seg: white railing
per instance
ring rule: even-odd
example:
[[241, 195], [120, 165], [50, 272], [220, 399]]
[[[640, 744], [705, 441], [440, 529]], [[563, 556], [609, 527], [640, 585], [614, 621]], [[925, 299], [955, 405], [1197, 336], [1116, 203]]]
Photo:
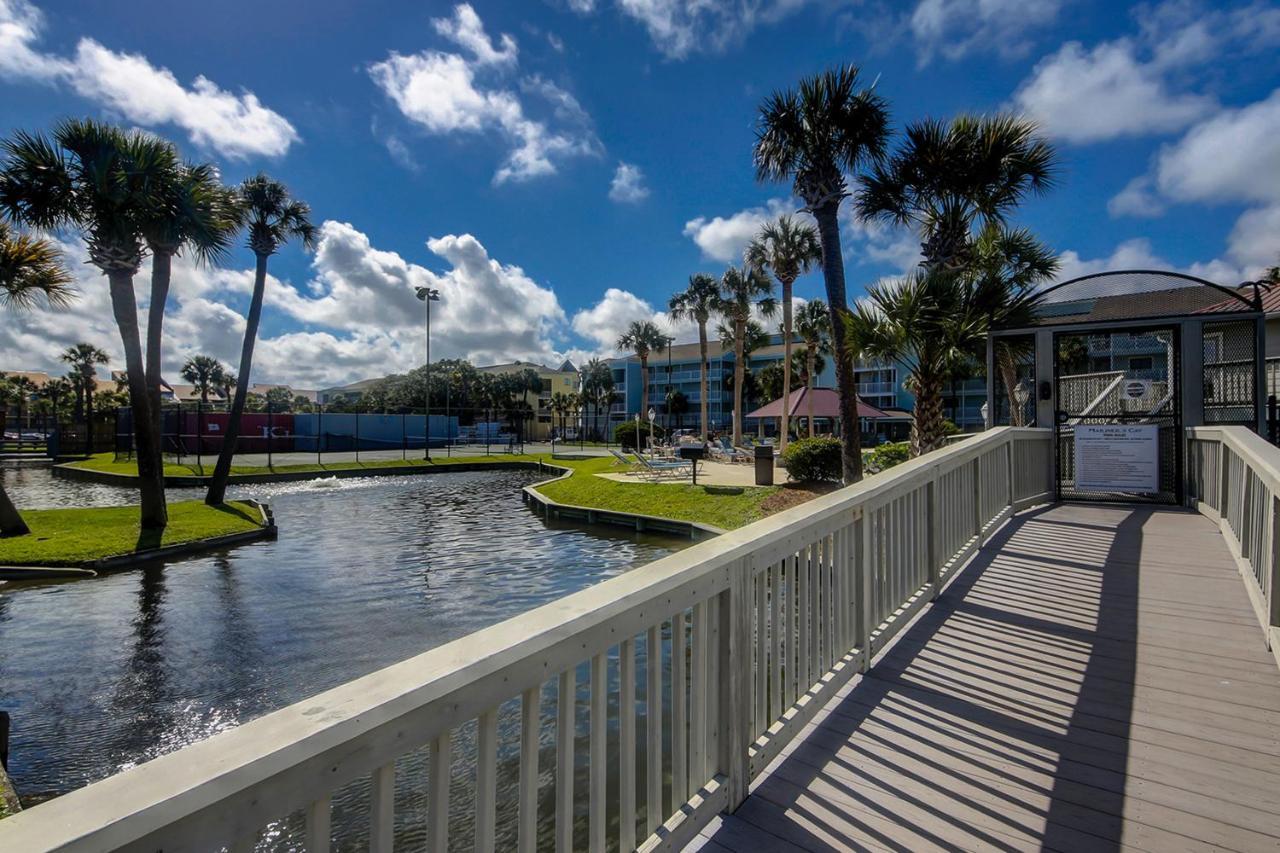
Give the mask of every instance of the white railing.
[[1049, 431], [1000, 428], [650, 564], [36, 807], [0, 823], [0, 849], [248, 850], [293, 836], [295, 846], [327, 851], [334, 835], [352, 831], [374, 851], [389, 851], [398, 832], [437, 850], [472, 841], [477, 849], [591, 848], [680, 849], [716, 814], [742, 803], [749, 783], [843, 684], [897, 633], [1014, 509], [1052, 498]]
[[1247, 428], [1236, 426], [1188, 428], [1186, 493], [1193, 507], [1217, 521], [1231, 552], [1238, 564], [1253, 606], [1265, 633], [1268, 646], [1280, 661], [1280, 560], [1276, 557], [1280, 542], [1280, 450]]

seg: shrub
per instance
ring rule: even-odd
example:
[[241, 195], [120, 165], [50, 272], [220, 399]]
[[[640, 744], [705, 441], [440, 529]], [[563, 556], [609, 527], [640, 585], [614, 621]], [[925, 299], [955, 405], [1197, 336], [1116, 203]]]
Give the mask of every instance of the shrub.
[[864, 466], [867, 473], [878, 473], [910, 459], [910, 442], [897, 442], [878, 446], [869, 452], [864, 459]]
[[[625, 421], [617, 426], [614, 431], [614, 439], [625, 449], [636, 449], [637, 427], [635, 421]], [[641, 427], [639, 431], [643, 443], [647, 445], [650, 427], [646, 421]], [[655, 424], [653, 428], [655, 437], [660, 440], [664, 434], [662, 427]]]
[[781, 459], [791, 480], [812, 482], [816, 481], [839, 482], [842, 478], [842, 465], [841, 442], [834, 438], [815, 438], [800, 439], [789, 444]]

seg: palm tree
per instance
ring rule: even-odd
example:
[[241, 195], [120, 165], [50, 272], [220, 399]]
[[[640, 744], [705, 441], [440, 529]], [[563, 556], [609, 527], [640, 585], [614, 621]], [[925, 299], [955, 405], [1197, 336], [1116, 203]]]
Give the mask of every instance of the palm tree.
[[181, 377], [195, 388], [200, 394], [202, 404], [207, 406], [209, 401], [209, 393], [218, 391], [224, 380], [225, 368], [215, 359], [206, 355], [196, 355], [187, 359], [180, 371]]
[[728, 322], [733, 333], [734, 357], [733, 391], [734, 395], [732, 442], [735, 447], [742, 443], [744, 370], [746, 355], [745, 348], [748, 330], [753, 308], [765, 317], [772, 317], [776, 308], [776, 303], [772, 296], [772, 282], [763, 272], [754, 268], [738, 268], [730, 265], [721, 277], [716, 309]]
[[[782, 331], [784, 346], [783, 362], [790, 365], [793, 339], [792, 291], [795, 280], [821, 263], [822, 251], [816, 230], [808, 224], [798, 222], [788, 215], [783, 215], [773, 222], [766, 224], [757, 237], [747, 247], [745, 255], [746, 264], [771, 272], [781, 285], [783, 318]], [[784, 415], [778, 449], [785, 451], [787, 445], [789, 428], [788, 420], [791, 371], [782, 371], [782, 398]]]
[[60, 354], [59, 359], [70, 366], [69, 374], [76, 396], [74, 418], [78, 422], [85, 418], [86, 406], [91, 416], [92, 409], [92, 395], [96, 388], [96, 366], [109, 364], [109, 356], [104, 350], [90, 343], [82, 342], [69, 347]]
[[698, 325], [700, 352], [700, 423], [701, 437], [704, 442], [708, 439], [708, 349], [707, 326], [719, 300], [719, 286], [716, 280], [710, 275], [700, 273], [690, 276], [686, 290], [672, 296], [668, 305], [668, 312], [673, 321], [692, 319]]
[[946, 381], [968, 370], [984, 355], [987, 335], [992, 325], [1031, 324], [1040, 295], [1034, 285], [1052, 276], [1057, 264], [1052, 254], [1025, 232], [1002, 234], [993, 226], [964, 251], [970, 255], [969, 268], [958, 274], [940, 274], [923, 267], [899, 282], [880, 283], [869, 290], [869, 299], [847, 318], [848, 334], [872, 357], [909, 364], [906, 384], [915, 395], [911, 447], [913, 457], [945, 445], [942, 389]]
[[[63, 265], [58, 249], [48, 241], [13, 232], [6, 223], [0, 220], [0, 300], [7, 309], [16, 312], [30, 310], [43, 302], [53, 308], [68, 304], [75, 297], [75, 291], [69, 287], [73, 278]], [[0, 482], [0, 536], [26, 535], [30, 530]]]
[[567, 415], [572, 409], [573, 403], [571, 398], [573, 394], [567, 394], [563, 392], [555, 392], [551, 397], [549, 406], [558, 419], [559, 423], [559, 434], [562, 440], [565, 433], [565, 420]]
[[793, 180], [793, 190], [816, 220], [822, 249], [822, 267], [836, 355], [836, 376], [841, 410], [843, 479], [847, 484], [861, 480], [862, 471], [855, 377], [841, 317], [848, 311], [838, 217], [840, 204], [848, 194], [845, 174], [882, 160], [889, 133], [887, 105], [871, 88], [858, 88], [858, 69], [846, 65], [802, 80], [796, 90], [775, 93], [762, 104], [754, 158], [758, 181]]
[[238, 379], [237, 375], [224, 367], [221, 378], [221, 382], [217, 389], [221, 394], [225, 403], [230, 401], [238, 384]]
[[144, 234], [164, 201], [160, 189], [179, 166], [179, 158], [173, 144], [147, 133], [126, 131], [94, 120], [67, 120], [56, 126], [51, 137], [20, 132], [3, 143], [4, 163], [0, 173], [0, 210], [13, 220], [44, 230], [71, 226], [82, 232], [91, 261], [108, 279], [114, 318], [120, 331], [128, 375], [129, 397], [136, 443], [141, 506], [140, 523], [143, 530], [163, 529], [167, 523], [160, 438], [151, 412], [133, 282], [145, 252]]
[[640, 405], [641, 415], [649, 408], [649, 385], [648, 360], [651, 353], [663, 349], [667, 344], [667, 337], [652, 321], [634, 321], [619, 338], [616, 345], [619, 350], [633, 350], [639, 359], [641, 367], [641, 388], [642, 392]]
[[[813, 389], [817, 375], [822, 371], [817, 362], [823, 354], [830, 354], [832, 350], [831, 339], [830, 311], [822, 300], [814, 299], [805, 303], [798, 312], [797, 323], [797, 331], [804, 343], [805, 366], [804, 373], [807, 388]], [[807, 395], [807, 416], [809, 437], [814, 437], [815, 431], [813, 408], [813, 394]], [[859, 431], [858, 423], [855, 419], [852, 429]]]
[[597, 438], [599, 437], [599, 426], [598, 421], [601, 408], [612, 405], [615, 396], [613, 375], [607, 363], [597, 358], [592, 358], [583, 368], [582, 398], [585, 406], [589, 404], [594, 410], [593, 428]]
[[[173, 257], [186, 248], [200, 264], [215, 261], [225, 256], [241, 226], [241, 210], [234, 191], [222, 185], [217, 170], [211, 165], [180, 164], [169, 174], [158, 188], [160, 201], [144, 228], [143, 235], [152, 258], [151, 287], [146, 340], [146, 376], [156, 433], [161, 431], [161, 395], [162, 327], [170, 284]], [[202, 388], [202, 402], [207, 403], [207, 390]]]
[[310, 209], [306, 204], [291, 197], [286, 186], [261, 173], [243, 182], [239, 189], [239, 200], [248, 229], [248, 245], [256, 257], [254, 288], [248, 312], [236, 387], [228, 419], [227, 429], [205, 501], [209, 506], [223, 503], [239, 430], [239, 420], [245, 408], [254, 352], [263, 303], [269, 258], [290, 239], [299, 239], [306, 250], [314, 247], [316, 230], [310, 220]]
[[[1033, 326], [1038, 300], [1027, 297], [1041, 285], [1055, 277], [1060, 265], [1057, 255], [1025, 229], [1008, 230], [993, 224], [984, 229], [975, 242], [972, 250], [971, 285], [975, 292], [974, 299], [989, 308], [988, 326], [1011, 328]], [[994, 347], [995, 366], [1005, 387], [1005, 397], [1008, 402], [1011, 426], [1026, 426], [1026, 411], [1016, 403], [1017, 365], [1034, 347], [1026, 339], [1004, 337], [996, 340]]]
[[[998, 312], [1032, 310], [1022, 290], [1052, 274], [1050, 254], [1025, 231], [1007, 231], [1006, 220], [1028, 195], [1042, 194], [1053, 186], [1057, 159], [1051, 144], [1039, 136], [1035, 123], [1013, 115], [990, 116], [961, 116], [947, 123], [929, 119], [909, 126], [904, 143], [888, 162], [876, 166], [857, 198], [860, 216], [914, 228], [920, 235], [923, 258], [920, 275], [958, 279], [929, 285], [916, 282], [902, 299], [891, 303], [906, 311], [909, 298], [939, 294], [954, 306], [962, 295], [972, 315], [965, 315], [969, 321], [982, 324], [984, 333]], [[913, 452], [926, 452], [941, 444], [942, 377], [919, 376], [916, 405], [927, 419], [913, 428]], [[1006, 349], [1000, 354], [1006, 384], [1015, 373], [1013, 352]], [[939, 369], [953, 370], [946, 358], [938, 363]], [[931, 349], [946, 348], [945, 342], [937, 341]], [[925, 308], [910, 306], [917, 315]]]
[[975, 235], [991, 225], [1003, 226], [1008, 215], [1029, 195], [1044, 193], [1054, 185], [1057, 158], [1051, 144], [1039, 136], [1035, 122], [1004, 114], [992, 116], [960, 116], [948, 123], [928, 119], [908, 126], [902, 146], [887, 162], [876, 163], [858, 196], [858, 212], [862, 217], [918, 229], [925, 266], [930, 272], [961, 271], [970, 263]]

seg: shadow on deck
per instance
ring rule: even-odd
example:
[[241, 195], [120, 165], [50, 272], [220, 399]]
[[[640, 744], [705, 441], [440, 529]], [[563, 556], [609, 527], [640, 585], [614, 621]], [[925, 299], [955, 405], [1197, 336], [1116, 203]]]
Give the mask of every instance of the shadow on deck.
[[1280, 674], [1265, 645], [1240, 577], [1216, 524], [1201, 515], [1175, 509], [1058, 505], [1018, 515], [993, 538], [929, 610], [884, 653], [870, 672], [847, 685], [753, 785], [750, 796], [734, 815], [715, 819], [692, 847], [711, 851], [822, 850], [1193, 850], [1197, 849], [1276, 850], [1280, 843]]

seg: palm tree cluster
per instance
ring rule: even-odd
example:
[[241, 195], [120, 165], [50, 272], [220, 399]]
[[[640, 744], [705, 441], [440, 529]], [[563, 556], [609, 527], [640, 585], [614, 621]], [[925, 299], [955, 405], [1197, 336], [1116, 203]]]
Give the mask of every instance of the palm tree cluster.
[[[8, 303], [26, 306], [40, 296], [55, 306], [66, 301], [70, 281], [49, 244], [36, 238], [11, 234], [13, 225], [39, 232], [70, 229], [83, 237], [91, 264], [105, 276], [125, 358], [125, 373], [135, 441], [141, 503], [141, 527], [153, 530], [167, 526], [160, 424], [160, 392], [164, 317], [172, 275], [172, 258], [185, 253], [199, 264], [222, 260], [245, 225], [258, 262], [230, 427], [206, 500], [220, 504], [235, 447], [236, 416], [243, 410], [266, 277], [266, 259], [288, 239], [297, 238], [309, 247], [315, 237], [306, 206], [291, 199], [285, 187], [261, 174], [236, 188], [224, 186], [213, 165], [185, 162], [172, 142], [150, 133], [128, 131], [100, 121], [71, 119], [58, 123], [49, 134], [18, 131], [0, 145], [0, 267]], [[145, 343], [139, 324], [133, 281], [148, 255], [152, 265]], [[76, 394], [80, 407], [92, 405], [88, 373], [82, 373], [82, 385]], [[66, 360], [75, 368], [102, 362], [78, 357]]]
[[[1055, 178], [1055, 153], [1031, 121], [1012, 116], [961, 116], [947, 123], [930, 119], [910, 124], [893, 154], [888, 106], [871, 86], [861, 86], [857, 67], [843, 66], [802, 80], [797, 87], [770, 95], [761, 106], [753, 156], [759, 181], [787, 181], [817, 224], [831, 341], [841, 408], [844, 482], [858, 481], [862, 473], [854, 365], [862, 356], [908, 364], [908, 382], [916, 397], [912, 438], [913, 454], [924, 453], [944, 443], [942, 393], [946, 381], [973, 367], [990, 326], [1034, 314], [1036, 287], [1057, 270], [1053, 254], [1026, 231], [1010, 229], [1008, 218], [1027, 197], [1048, 191]], [[922, 263], [903, 280], [874, 284], [853, 312], [849, 311], [839, 230], [839, 207], [852, 195], [851, 182], [857, 185], [856, 214], [863, 219], [916, 229], [921, 241]]]

